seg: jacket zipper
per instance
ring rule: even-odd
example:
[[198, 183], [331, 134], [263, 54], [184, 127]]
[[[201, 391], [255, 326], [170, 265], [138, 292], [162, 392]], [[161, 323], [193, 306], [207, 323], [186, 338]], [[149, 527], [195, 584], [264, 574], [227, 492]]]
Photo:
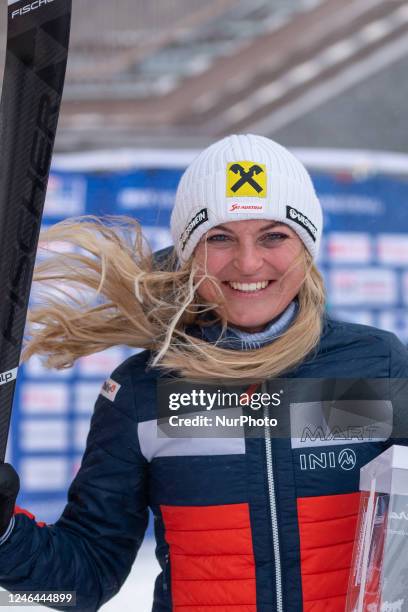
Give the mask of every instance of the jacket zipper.
[[[266, 456], [267, 474], [271, 520], [273, 543], [275, 566], [276, 607], [276, 612], [283, 612], [282, 577], [278, 524], [276, 501], [275, 484], [273, 471], [272, 446], [270, 432], [270, 426], [266, 423], [269, 416], [269, 407], [264, 407], [264, 416], [266, 417], [265, 428], [265, 442]], [[266, 385], [262, 384], [263, 390], [266, 390]]]
[[169, 559], [169, 552], [167, 552], [165, 556], [165, 565], [163, 571], [163, 588], [164, 592], [167, 592], [168, 588], [168, 579]]

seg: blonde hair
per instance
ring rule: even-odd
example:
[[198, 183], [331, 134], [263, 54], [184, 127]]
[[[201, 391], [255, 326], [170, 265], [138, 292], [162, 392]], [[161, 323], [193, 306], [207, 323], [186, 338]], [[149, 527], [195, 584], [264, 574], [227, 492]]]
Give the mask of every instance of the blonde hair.
[[[204, 313], [213, 313], [217, 303], [207, 303], [198, 297], [197, 290], [206, 275], [197, 280], [197, 268], [193, 258], [178, 269], [174, 252], [159, 262], [152, 254], [143, 237], [140, 225], [131, 218], [123, 217], [100, 218], [88, 216], [61, 222], [42, 233], [40, 242], [44, 256], [36, 267], [34, 278], [37, 299], [28, 316], [28, 332], [23, 361], [35, 354], [45, 357], [45, 366], [59, 369], [71, 367], [78, 358], [118, 345], [150, 349], [151, 365], [193, 380], [261, 380], [280, 375], [301, 363], [316, 346], [320, 337], [325, 298], [322, 278], [307, 252], [303, 250], [304, 278], [298, 294], [298, 314], [286, 331], [272, 343], [256, 350], [240, 351], [223, 348], [187, 333], [190, 325], [209, 325]], [[55, 244], [64, 247], [61, 253], [50, 248]]]

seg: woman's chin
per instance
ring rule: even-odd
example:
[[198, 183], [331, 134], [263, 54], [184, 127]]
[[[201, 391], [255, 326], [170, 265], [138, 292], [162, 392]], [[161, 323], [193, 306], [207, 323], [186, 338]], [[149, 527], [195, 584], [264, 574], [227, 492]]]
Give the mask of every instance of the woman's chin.
[[238, 329], [243, 332], [248, 333], [254, 333], [261, 332], [265, 329], [266, 325], [267, 324], [265, 324], [261, 326], [249, 327], [245, 327], [234, 325], [235, 328]]
[[272, 313], [269, 318], [256, 319], [244, 320], [240, 318], [235, 318], [233, 317], [228, 319], [228, 324], [242, 331], [252, 333], [258, 332], [263, 330], [268, 324], [276, 315]]

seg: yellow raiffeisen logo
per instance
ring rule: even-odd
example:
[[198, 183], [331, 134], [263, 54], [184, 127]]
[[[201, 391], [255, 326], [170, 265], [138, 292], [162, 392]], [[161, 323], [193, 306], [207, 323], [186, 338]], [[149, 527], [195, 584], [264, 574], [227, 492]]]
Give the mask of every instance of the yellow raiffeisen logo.
[[227, 182], [226, 197], [254, 197], [265, 198], [267, 194], [267, 179], [266, 168], [264, 164], [260, 164], [252, 161], [241, 161], [228, 163], [227, 168]]

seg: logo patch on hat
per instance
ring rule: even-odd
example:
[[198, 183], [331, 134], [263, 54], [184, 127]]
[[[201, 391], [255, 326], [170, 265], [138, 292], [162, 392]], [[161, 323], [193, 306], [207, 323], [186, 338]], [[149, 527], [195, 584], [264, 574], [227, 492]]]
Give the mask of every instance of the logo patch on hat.
[[100, 394], [106, 398], [113, 402], [115, 399], [118, 392], [121, 387], [121, 385], [112, 379], [110, 378], [106, 380], [105, 380], [100, 391]]
[[246, 204], [234, 203], [230, 204], [228, 208], [228, 212], [232, 214], [239, 214], [243, 213], [248, 214], [254, 213], [255, 214], [263, 213], [265, 209], [264, 208], [264, 204], [263, 202], [259, 204], [250, 204], [252, 205]]
[[200, 225], [208, 220], [208, 212], [206, 208], [204, 208], [197, 213], [189, 222], [180, 237], [181, 245], [181, 251], [183, 251], [191, 235]]
[[227, 178], [226, 197], [254, 197], [265, 198], [267, 194], [267, 179], [266, 166], [252, 161], [241, 161], [237, 162], [232, 162], [227, 164]]
[[292, 220], [298, 224], [306, 230], [314, 241], [316, 241], [318, 231], [315, 225], [302, 213], [296, 209], [290, 206], [286, 206], [286, 218]]

